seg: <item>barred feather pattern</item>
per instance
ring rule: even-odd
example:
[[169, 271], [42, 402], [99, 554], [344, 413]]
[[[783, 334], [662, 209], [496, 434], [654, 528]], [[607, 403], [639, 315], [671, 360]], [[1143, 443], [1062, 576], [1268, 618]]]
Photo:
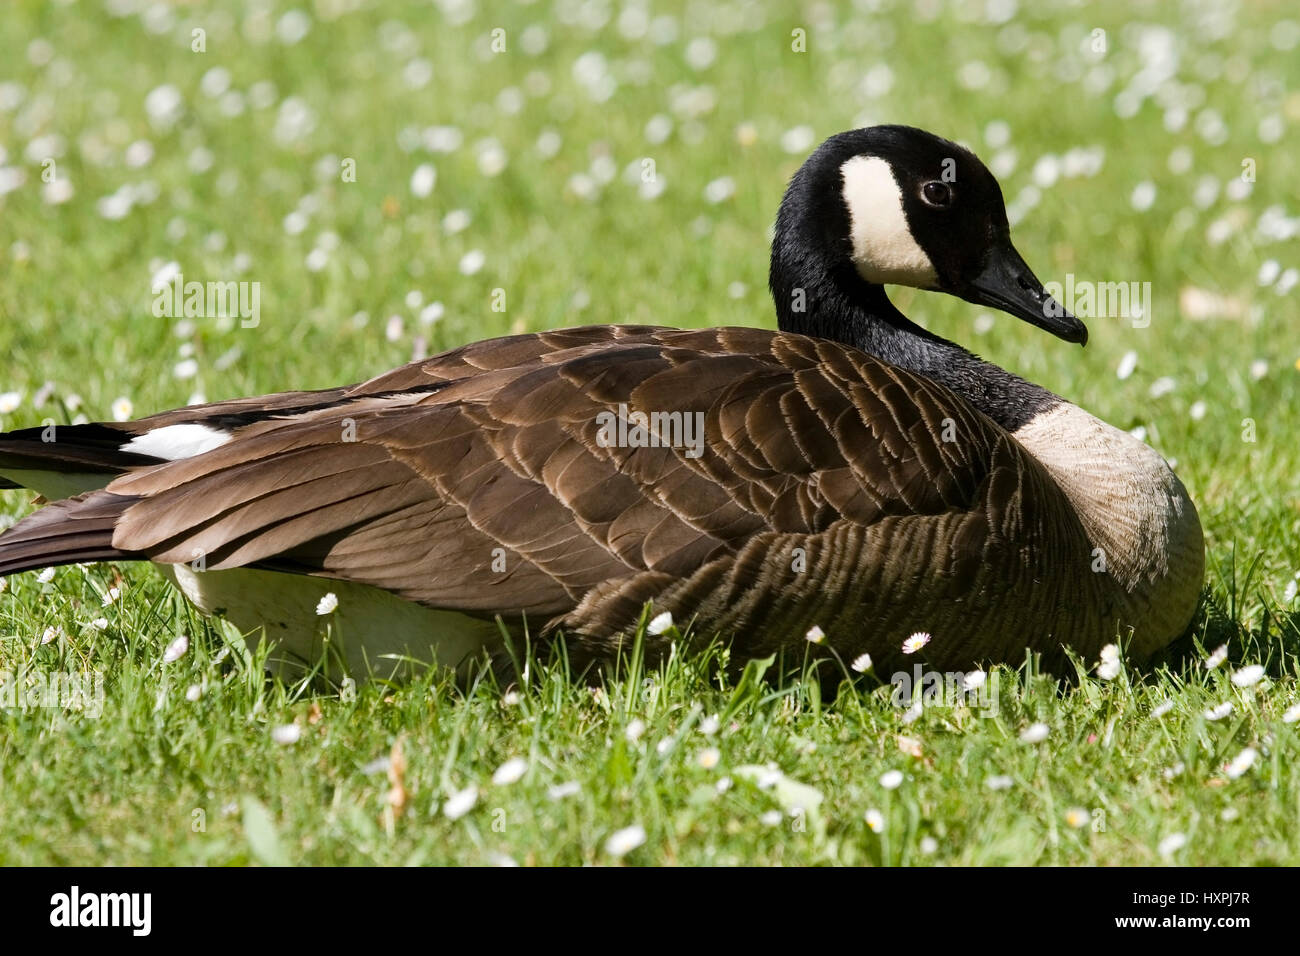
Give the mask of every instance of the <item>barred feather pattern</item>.
[[[1065, 645], [1089, 657], [1125, 626], [1145, 631], [1153, 648], [1175, 637], [1196, 605], [1159, 589], [1169, 574], [1192, 572], [1156, 566], [1145, 576], [1095, 572], [1092, 540], [1060, 482], [1014, 437], [946, 388], [842, 344], [745, 327], [699, 330], [598, 326], [480, 341], [347, 388], [295, 393], [187, 408], [131, 423], [135, 433], [174, 423], [208, 422], [231, 433], [229, 442], [193, 457], [154, 464], [125, 463], [107, 488], [61, 504], [68, 518], [85, 509], [102, 538], [78, 537], [79, 553], [183, 563], [202, 553], [208, 569], [258, 567], [367, 584], [429, 607], [564, 633], [577, 656], [606, 661], [623, 648], [647, 602], [703, 635], [726, 634], [737, 662], [783, 649], [850, 660], [866, 651], [885, 669], [902, 663], [901, 642], [915, 630], [934, 634], [922, 657], [933, 668], [960, 668], [979, 662], [1020, 662], [1028, 649], [1059, 665]], [[694, 458], [685, 447], [605, 447], [598, 415], [627, 410], [702, 415], [704, 453]], [[44, 528], [58, 523], [37, 513], [0, 538], [0, 569], [58, 563], [58, 554], [38, 547]], [[651, 659], [667, 652], [667, 635], [648, 638]], [[816, 624], [829, 638], [811, 647], [803, 635]]]

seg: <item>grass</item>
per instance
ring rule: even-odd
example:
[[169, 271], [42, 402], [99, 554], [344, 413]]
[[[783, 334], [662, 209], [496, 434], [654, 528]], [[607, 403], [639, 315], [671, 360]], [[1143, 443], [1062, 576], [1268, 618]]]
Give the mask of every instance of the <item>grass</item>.
[[[0, 669], [35, 685], [65, 673], [102, 678], [102, 714], [54, 708], [0, 709], [0, 863], [613, 863], [609, 836], [639, 825], [646, 841], [621, 858], [636, 863], [1258, 864], [1299, 862], [1300, 726], [1281, 717], [1297, 700], [1296, 572], [1300, 570], [1300, 392], [1294, 280], [1296, 198], [1300, 68], [1285, 3], [1256, 3], [1228, 15], [1202, 4], [1023, 5], [1009, 23], [986, 23], [983, 4], [883, 4], [880, 13], [847, 16], [826, 5], [656, 6], [645, 37], [637, 14], [598, 4], [313, 4], [300, 41], [287, 4], [106, 5], [10, 3], [0, 48], [1, 166], [22, 171], [24, 182], [0, 198], [0, 392], [18, 392], [3, 427], [112, 416], [114, 400], [128, 398], [137, 415], [205, 399], [358, 381], [412, 358], [490, 335], [594, 322], [771, 325], [765, 282], [767, 231], [784, 184], [807, 150], [797, 142], [868, 122], [901, 121], [936, 130], [1014, 166], [1002, 176], [1020, 250], [1043, 279], [1151, 282], [1151, 326], [1097, 318], [1083, 352], [1000, 315], [987, 329], [974, 307], [936, 295], [897, 291], [903, 311], [1123, 428], [1139, 428], [1176, 466], [1199, 508], [1207, 533], [1207, 601], [1193, 631], [1160, 665], [1101, 682], [1085, 661], [1067, 687], [1029, 667], [996, 670], [996, 707], [928, 706], [912, 724], [870, 677], [825, 697], [796, 661], [730, 683], [709, 665], [723, 652], [695, 650], [650, 673], [630, 665], [595, 692], [543, 652], [512, 696], [488, 675], [462, 691], [435, 677], [335, 694], [263, 680], [259, 659], [222, 627], [196, 618], [149, 568], [94, 566], [11, 578], [0, 598]], [[260, 282], [261, 323], [154, 317], [150, 277], [172, 260], [192, 279]], [[1098, 147], [1105, 159], [1093, 174], [1051, 177], [1053, 158]], [[66, 203], [47, 202], [40, 177], [47, 159], [74, 190]], [[105, 218], [100, 200], [130, 183], [138, 200], [121, 219]], [[449, 153], [428, 151], [423, 130], [454, 125], [464, 142]], [[665, 186], [652, 201], [637, 195], [646, 157]], [[528, 762], [518, 782], [492, 784], [495, 769], [515, 756]], [[414, 196], [411, 175], [424, 162], [437, 167], [432, 193]], [[4, 493], [3, 518], [26, 514], [30, 495]], [[1268, 676], [1243, 689], [1229, 675], [1255, 662]], [[476, 804], [452, 820], [447, 801], [473, 786]], [[1248, 746], [1259, 759], [1236, 778], [1224, 769]], [[645, 127], [658, 114], [670, 119], [667, 138], [650, 143]], [[714, 204], [703, 193], [724, 176], [735, 193]], [[155, 94], [165, 84], [180, 94], [175, 117]], [[179, 660], [162, 659], [179, 633], [192, 638]], [[1205, 654], [1226, 642], [1229, 661], [1209, 670]], [[1050, 729], [1038, 745], [1019, 739], [1037, 721]], [[1152, 88], [1131, 114], [1123, 90], [1144, 89]], [[460, 263], [477, 249], [485, 264], [467, 275]], [[506, 53], [490, 52], [494, 28], [505, 29]], [[1115, 374], [1126, 352], [1138, 356], [1130, 377]], [[806, 30], [807, 53], [791, 51], [793, 30]], [[1249, 158], [1256, 182], [1232, 187]], [[1219, 721], [1205, 713], [1228, 700], [1235, 708]]]

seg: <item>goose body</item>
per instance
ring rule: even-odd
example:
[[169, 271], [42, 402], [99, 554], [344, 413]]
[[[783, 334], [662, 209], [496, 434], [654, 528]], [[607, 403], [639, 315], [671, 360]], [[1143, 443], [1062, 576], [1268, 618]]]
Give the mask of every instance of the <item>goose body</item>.
[[[163, 566], [191, 602], [274, 644], [277, 663], [303, 669], [324, 658], [329, 674], [391, 672], [398, 655], [454, 667], [502, 650], [506, 635], [565, 633], [572, 656], [607, 661], [622, 647], [648, 604], [705, 634], [728, 634], [734, 661], [807, 645], [803, 635], [815, 624], [844, 661], [869, 652], [882, 668], [901, 663], [901, 642], [916, 630], [935, 635], [922, 656], [940, 670], [1023, 658], [1030, 649], [1056, 667], [1067, 647], [1087, 656], [1131, 630], [1133, 651], [1145, 656], [1179, 635], [1194, 614], [1204, 569], [1201, 529], [1187, 492], [1157, 452], [1054, 395], [912, 325], [887, 302], [881, 283], [912, 283], [999, 307], [1074, 342], [1087, 336], [1080, 322], [1059, 312], [1010, 244], [998, 185], [973, 155], [930, 134], [902, 127], [878, 127], [832, 137], [803, 165], [783, 201], [772, 252], [772, 287], [782, 331], [599, 326], [483, 340], [356, 385], [193, 406], [129, 423], [59, 427], [52, 442], [34, 428], [0, 435], [0, 476], [57, 499], [0, 536], [0, 573], [95, 560], [149, 560]], [[317, 604], [328, 591], [338, 596], [338, 610], [318, 617]], [[682, 424], [701, 427], [698, 446], [683, 440]], [[956, 180], [938, 178], [944, 159], [954, 160]], [[671, 637], [650, 636], [652, 658]]]

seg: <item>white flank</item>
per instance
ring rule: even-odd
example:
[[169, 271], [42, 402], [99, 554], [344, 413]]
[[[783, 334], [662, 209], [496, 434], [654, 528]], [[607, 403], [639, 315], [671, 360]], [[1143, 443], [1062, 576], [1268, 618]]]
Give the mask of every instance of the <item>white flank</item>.
[[135, 438], [120, 447], [122, 452], [138, 454], [171, 461], [192, 457], [222, 446], [232, 437], [227, 433], [202, 424], [186, 423], [157, 428]]

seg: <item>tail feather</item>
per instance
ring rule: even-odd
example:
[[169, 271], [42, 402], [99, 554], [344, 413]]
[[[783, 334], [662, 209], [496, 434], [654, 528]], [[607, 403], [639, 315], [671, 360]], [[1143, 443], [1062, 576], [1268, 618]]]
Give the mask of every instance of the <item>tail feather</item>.
[[101, 486], [105, 485], [117, 475], [137, 467], [159, 463], [156, 457], [122, 450], [133, 436], [129, 432], [107, 425], [93, 424], [26, 428], [0, 434], [0, 489], [28, 487], [31, 475], [103, 475]]
[[50, 504], [22, 520], [0, 536], [0, 576], [59, 565], [110, 560], [146, 560], [144, 554], [114, 548], [112, 542], [114, 527], [124, 511], [140, 498], [133, 496], [118, 495], [103, 491], [95, 491]]

